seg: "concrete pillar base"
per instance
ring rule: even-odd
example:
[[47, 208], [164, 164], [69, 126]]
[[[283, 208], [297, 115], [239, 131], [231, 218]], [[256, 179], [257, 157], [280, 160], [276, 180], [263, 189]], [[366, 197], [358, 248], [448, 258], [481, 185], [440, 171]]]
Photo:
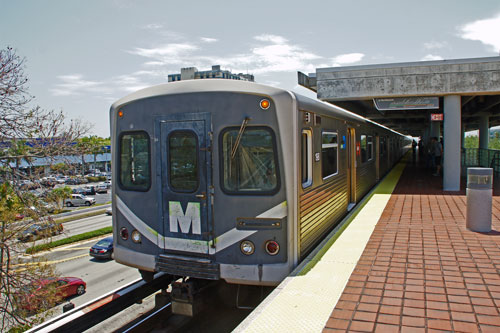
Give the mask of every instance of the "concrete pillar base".
[[466, 189], [467, 202], [466, 219], [466, 228], [472, 231], [481, 232], [490, 232], [492, 223], [492, 200], [493, 190], [479, 189]]

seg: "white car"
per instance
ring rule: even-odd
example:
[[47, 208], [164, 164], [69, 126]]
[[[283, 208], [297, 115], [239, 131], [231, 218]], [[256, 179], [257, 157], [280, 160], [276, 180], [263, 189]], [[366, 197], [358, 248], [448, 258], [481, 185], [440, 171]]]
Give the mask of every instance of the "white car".
[[83, 205], [88, 206], [90, 206], [96, 203], [96, 201], [94, 197], [88, 197], [84, 195], [80, 194], [71, 194], [71, 198], [66, 199], [64, 203], [67, 207]]
[[105, 183], [101, 183], [97, 185], [95, 189], [96, 193], [107, 193], [108, 188], [106, 184]]

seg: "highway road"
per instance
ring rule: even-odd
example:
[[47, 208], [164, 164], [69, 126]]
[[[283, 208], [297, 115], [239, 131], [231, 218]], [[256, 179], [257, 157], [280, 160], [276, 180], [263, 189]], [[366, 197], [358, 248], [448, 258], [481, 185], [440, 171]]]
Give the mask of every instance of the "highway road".
[[83, 296], [74, 297], [71, 301], [75, 306], [79, 306], [104, 294], [132, 282], [140, 277], [138, 270], [115, 262], [114, 260], [97, 260], [89, 256], [89, 249], [98, 239], [61, 248], [51, 253], [51, 260], [56, 263], [56, 267], [61, 276], [72, 276], [82, 278], [87, 284], [87, 291]]
[[[42, 262], [47, 262], [55, 264], [59, 276], [67, 276], [78, 277], [84, 280], [87, 284], [87, 292], [83, 295], [74, 297], [69, 300], [77, 307], [102, 295], [125, 285], [140, 278], [139, 270], [116, 263], [114, 260], [97, 260], [89, 256], [89, 248], [99, 240], [107, 235], [90, 240], [88, 240], [54, 249], [48, 252], [42, 253], [36, 255], [42, 257]], [[83, 233], [112, 225], [111, 217], [104, 214], [64, 223], [65, 233], [52, 239]], [[62, 313], [62, 304], [55, 308], [54, 317]]]
[[55, 239], [63, 238], [91, 231], [103, 228], [112, 226], [112, 217], [107, 215], [103, 214], [98, 215], [69, 222], [65, 222], [63, 225], [64, 229], [63, 234], [57, 237], [52, 238]]

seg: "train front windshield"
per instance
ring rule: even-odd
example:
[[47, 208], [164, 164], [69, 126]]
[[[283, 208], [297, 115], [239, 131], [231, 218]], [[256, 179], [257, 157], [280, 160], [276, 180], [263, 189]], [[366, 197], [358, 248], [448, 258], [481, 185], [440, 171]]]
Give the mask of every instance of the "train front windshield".
[[[277, 189], [278, 185], [276, 154], [275, 149], [275, 140], [270, 128], [255, 128], [247, 127], [243, 133], [239, 142], [238, 139], [239, 128], [232, 128], [224, 131], [222, 135], [223, 163], [223, 185], [225, 191], [233, 193], [264, 192], [269, 193]], [[232, 157], [233, 149], [237, 150]]]

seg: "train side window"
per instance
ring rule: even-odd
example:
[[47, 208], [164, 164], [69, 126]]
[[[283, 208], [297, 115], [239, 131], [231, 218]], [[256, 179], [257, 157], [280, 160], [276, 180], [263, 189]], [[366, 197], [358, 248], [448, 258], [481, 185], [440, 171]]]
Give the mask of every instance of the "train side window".
[[268, 195], [276, 193], [279, 190], [280, 184], [276, 143], [275, 135], [269, 127], [246, 127], [242, 133], [239, 127], [233, 127], [223, 130], [220, 137], [222, 174], [221, 183], [223, 191], [230, 194], [263, 195]]
[[327, 178], [334, 175], [338, 173], [338, 137], [337, 133], [333, 132], [322, 132], [322, 175], [323, 179]]
[[313, 158], [312, 145], [312, 130], [302, 130], [301, 149], [301, 173], [302, 187], [305, 188], [312, 185], [312, 162]]
[[121, 187], [127, 190], [147, 191], [151, 185], [150, 168], [150, 142], [149, 135], [145, 132], [130, 132], [121, 134], [119, 141], [119, 153], [120, 157], [119, 174], [119, 178]]
[[373, 156], [373, 137], [371, 136], [367, 136], [367, 149], [368, 161], [372, 160]]
[[168, 139], [169, 165], [169, 184], [172, 190], [182, 192], [193, 192], [197, 190], [199, 182], [198, 175], [198, 145], [196, 133], [189, 131], [175, 131], [170, 134]]
[[367, 160], [367, 140], [366, 135], [361, 135], [360, 140], [361, 159], [361, 163], [365, 163]]

